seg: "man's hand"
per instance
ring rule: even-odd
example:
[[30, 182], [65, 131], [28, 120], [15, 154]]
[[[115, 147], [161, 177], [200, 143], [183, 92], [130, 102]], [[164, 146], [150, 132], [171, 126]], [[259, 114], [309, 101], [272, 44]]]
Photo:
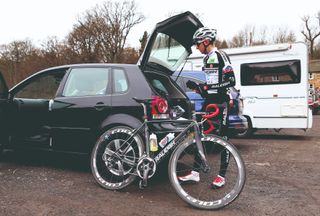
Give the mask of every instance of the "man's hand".
[[198, 87], [198, 85], [194, 82], [190, 80], [189, 80], [186, 82], [186, 86], [191, 89], [194, 90], [196, 90]]

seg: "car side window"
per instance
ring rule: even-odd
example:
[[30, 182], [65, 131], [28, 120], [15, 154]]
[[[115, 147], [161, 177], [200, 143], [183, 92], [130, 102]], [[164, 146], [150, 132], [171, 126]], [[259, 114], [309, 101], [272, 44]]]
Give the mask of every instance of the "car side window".
[[184, 91], [185, 89], [184, 84], [182, 79], [179, 75], [178, 79], [176, 76], [173, 76], [171, 77], [173, 81], [174, 80]]
[[14, 96], [16, 98], [40, 99], [50, 99], [54, 98], [59, 86], [62, 79], [65, 74], [65, 69], [62, 70], [54, 71], [47, 73], [43, 75], [39, 75], [35, 77], [27, 84], [18, 91]]
[[114, 78], [113, 80], [114, 92], [119, 93], [126, 92], [128, 89], [128, 83], [126, 75], [124, 70], [119, 68], [114, 68], [116, 69], [113, 69]]
[[101, 95], [106, 94], [109, 81], [109, 77], [110, 69], [108, 68], [73, 68], [70, 72], [62, 95], [66, 97], [90, 96]]
[[156, 91], [160, 93], [161, 94], [168, 95], [168, 91], [165, 86], [164, 83], [161, 82], [160, 79], [153, 79], [151, 82], [153, 87], [157, 90]]

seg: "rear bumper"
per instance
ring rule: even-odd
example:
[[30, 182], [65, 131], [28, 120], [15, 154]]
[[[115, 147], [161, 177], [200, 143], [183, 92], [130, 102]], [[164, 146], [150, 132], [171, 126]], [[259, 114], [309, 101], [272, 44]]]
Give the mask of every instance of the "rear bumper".
[[242, 130], [248, 128], [248, 124], [247, 120], [244, 116], [234, 115], [229, 115], [229, 129], [236, 130]]

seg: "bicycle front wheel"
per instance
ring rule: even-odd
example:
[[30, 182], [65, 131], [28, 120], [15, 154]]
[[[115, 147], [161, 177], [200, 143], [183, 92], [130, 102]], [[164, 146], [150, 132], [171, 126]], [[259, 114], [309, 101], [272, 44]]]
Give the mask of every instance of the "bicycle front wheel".
[[[199, 156], [195, 140], [190, 141], [179, 145], [171, 156], [168, 169], [170, 181], [177, 194], [187, 203], [194, 207], [202, 209], [210, 209], [210, 210], [222, 208], [229, 204], [236, 199], [241, 192], [244, 186], [246, 177], [245, 166], [242, 158], [235, 146], [220, 137], [213, 135], [207, 135], [201, 139], [206, 159], [209, 166], [209, 171], [205, 172], [202, 170], [203, 165]], [[218, 174], [224, 176], [225, 180], [225, 184], [221, 188], [212, 183]], [[190, 174], [196, 172], [197, 175], [190, 178]]]

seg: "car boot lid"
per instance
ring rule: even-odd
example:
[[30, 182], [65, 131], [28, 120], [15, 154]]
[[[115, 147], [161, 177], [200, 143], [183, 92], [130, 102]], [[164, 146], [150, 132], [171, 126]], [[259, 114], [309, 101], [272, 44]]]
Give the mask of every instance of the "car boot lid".
[[156, 69], [168, 74], [169, 75], [172, 75], [178, 68], [187, 57], [192, 53], [191, 49], [192, 45], [192, 38], [195, 31], [203, 25], [195, 15], [188, 11], [187, 12], [176, 15], [158, 23], [150, 36], [147, 44], [138, 64], [143, 72], [149, 69]]

